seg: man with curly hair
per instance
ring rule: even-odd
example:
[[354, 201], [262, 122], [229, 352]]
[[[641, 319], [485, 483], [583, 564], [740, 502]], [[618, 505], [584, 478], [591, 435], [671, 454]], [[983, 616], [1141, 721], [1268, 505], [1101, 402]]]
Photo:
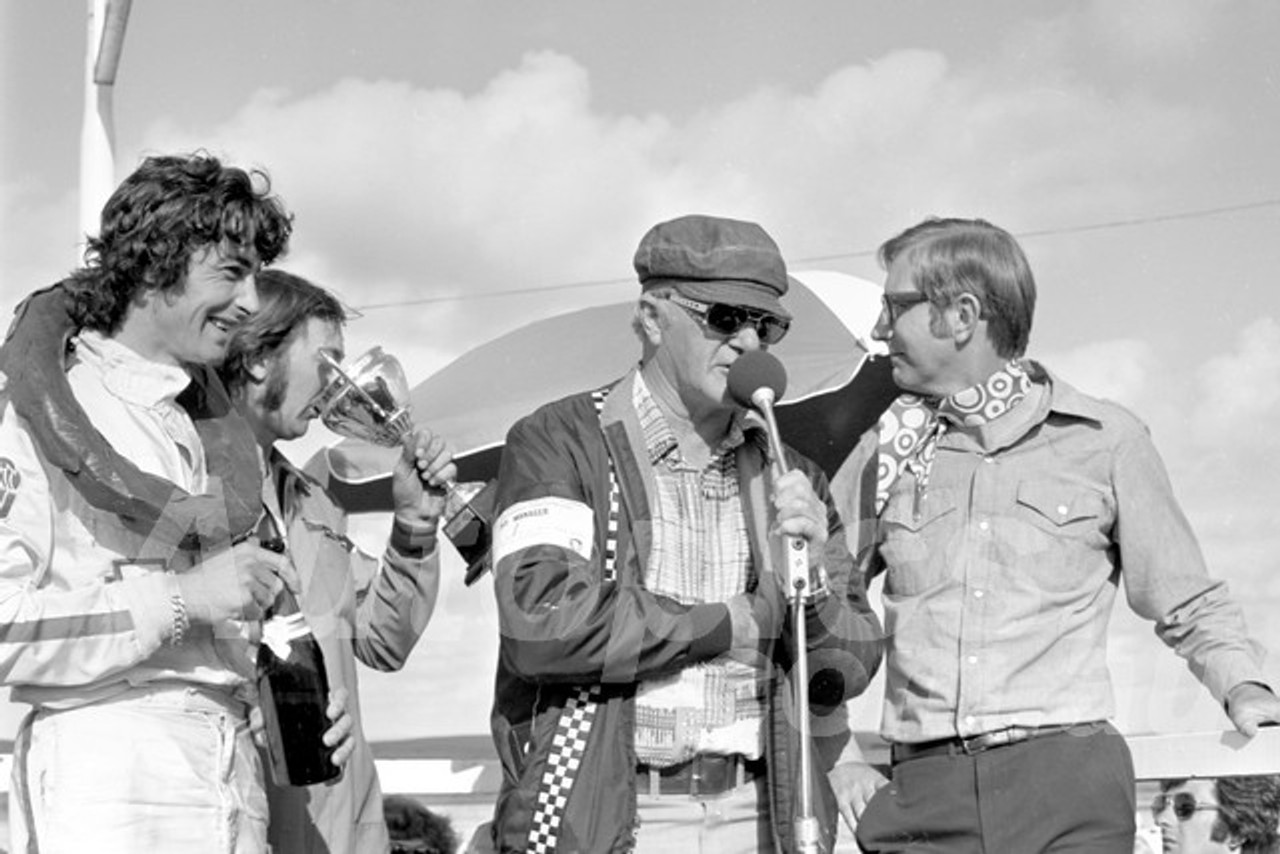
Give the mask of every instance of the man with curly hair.
[[1201, 779], [1165, 780], [1151, 808], [1162, 833], [1165, 854], [1214, 854], [1218, 852], [1238, 852], [1242, 854], [1280, 854], [1280, 775], [1255, 775]]
[[[84, 268], [23, 302], [0, 357], [0, 673], [14, 700], [32, 706], [16, 737], [9, 816], [13, 850], [257, 852], [266, 850], [266, 804], [262, 770], [249, 733], [255, 623], [286, 582], [297, 584], [286, 561], [248, 538], [261, 514], [261, 475], [252, 433], [233, 411], [209, 366], [223, 359], [234, 327], [257, 308], [255, 273], [286, 251], [293, 224], [263, 174], [226, 166], [207, 154], [150, 157], [116, 189], [103, 209], [99, 236], [90, 238]], [[325, 737], [337, 744], [351, 724], [339, 697], [329, 714], [340, 721]], [[335, 761], [345, 762], [350, 740], [341, 745]]]

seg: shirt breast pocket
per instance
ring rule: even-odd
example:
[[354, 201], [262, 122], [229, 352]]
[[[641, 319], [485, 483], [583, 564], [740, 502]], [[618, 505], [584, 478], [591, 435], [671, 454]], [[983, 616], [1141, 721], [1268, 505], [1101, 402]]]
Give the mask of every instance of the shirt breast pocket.
[[1041, 551], [1066, 545], [1097, 549], [1108, 546], [1111, 512], [1109, 503], [1103, 493], [1086, 485], [1061, 480], [1037, 479], [1023, 482], [1018, 486], [1015, 511], [1019, 520], [1025, 524], [1028, 547], [1033, 551]]
[[955, 493], [949, 490], [934, 489], [926, 493], [917, 504], [914, 494], [910, 492], [892, 497], [885, 507], [881, 517], [880, 551], [886, 565], [885, 592], [890, 595], [911, 595], [921, 593], [947, 582], [950, 576], [948, 546], [954, 536], [956, 505]]

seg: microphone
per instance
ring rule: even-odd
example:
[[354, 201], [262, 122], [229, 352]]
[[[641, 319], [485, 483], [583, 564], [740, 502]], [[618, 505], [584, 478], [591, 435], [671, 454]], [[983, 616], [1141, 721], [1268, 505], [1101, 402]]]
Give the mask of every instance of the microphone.
[[[779, 359], [766, 352], [757, 350], [744, 353], [731, 365], [727, 378], [728, 392], [736, 404], [758, 411], [765, 420], [772, 453], [775, 479], [786, 472], [782, 444], [773, 410], [774, 403], [782, 397], [787, 385], [786, 371]], [[786, 539], [786, 563], [789, 583], [798, 592], [803, 593], [810, 583], [807, 541], [798, 536], [788, 535]]]

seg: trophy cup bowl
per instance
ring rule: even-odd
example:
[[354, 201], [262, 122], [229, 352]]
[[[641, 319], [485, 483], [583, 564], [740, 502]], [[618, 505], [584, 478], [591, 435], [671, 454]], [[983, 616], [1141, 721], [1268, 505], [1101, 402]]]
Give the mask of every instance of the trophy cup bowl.
[[[322, 424], [338, 435], [390, 448], [400, 446], [416, 429], [411, 415], [410, 392], [402, 366], [397, 359], [376, 346], [347, 365], [343, 365], [326, 352], [320, 354], [332, 370], [327, 384], [320, 394], [317, 405]], [[489, 522], [495, 490], [495, 482], [449, 483], [446, 487], [446, 504], [442, 515], [444, 532], [467, 563], [466, 584], [471, 585], [488, 567], [490, 536]]]
[[347, 366], [343, 366], [327, 353], [321, 354], [332, 370], [328, 384], [322, 392], [318, 406], [322, 422], [335, 433], [385, 447], [395, 447], [413, 432], [409, 389], [402, 367], [397, 359], [376, 346]]

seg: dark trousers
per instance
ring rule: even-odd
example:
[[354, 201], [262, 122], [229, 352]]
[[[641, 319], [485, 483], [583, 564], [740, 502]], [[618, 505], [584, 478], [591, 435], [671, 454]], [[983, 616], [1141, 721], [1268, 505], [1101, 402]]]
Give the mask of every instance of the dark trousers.
[[962, 754], [926, 756], [899, 762], [893, 767], [892, 780], [873, 797], [858, 823], [856, 838], [862, 851], [871, 854], [894, 852], [964, 854], [1036, 854], [1042, 852], [1093, 854], [1132, 854], [1135, 836], [1135, 782], [1131, 756], [1123, 738], [1110, 725], [1054, 734], [969, 755]]

